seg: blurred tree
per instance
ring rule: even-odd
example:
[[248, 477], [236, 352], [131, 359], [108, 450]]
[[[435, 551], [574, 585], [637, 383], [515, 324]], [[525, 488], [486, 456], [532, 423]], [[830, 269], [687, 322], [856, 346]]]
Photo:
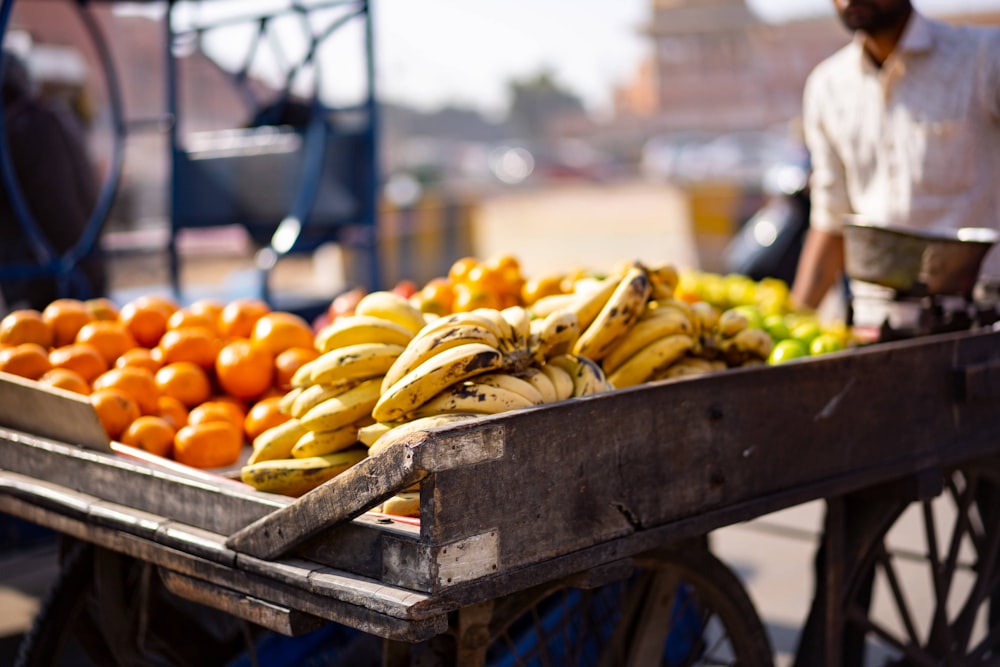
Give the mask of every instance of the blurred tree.
[[552, 72], [547, 69], [530, 79], [509, 82], [511, 104], [508, 116], [508, 124], [517, 134], [533, 142], [543, 142], [549, 134], [549, 125], [553, 119], [569, 114], [584, 114], [585, 110], [581, 98], [562, 87], [555, 81]]

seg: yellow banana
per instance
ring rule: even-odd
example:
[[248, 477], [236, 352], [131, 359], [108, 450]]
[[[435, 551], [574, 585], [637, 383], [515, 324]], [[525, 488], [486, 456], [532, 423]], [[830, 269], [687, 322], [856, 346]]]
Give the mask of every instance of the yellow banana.
[[609, 276], [603, 280], [597, 281], [579, 293], [573, 293], [577, 297], [572, 309], [576, 314], [581, 332], [587, 329], [604, 307], [621, 282], [622, 276]]
[[300, 418], [309, 410], [324, 401], [339, 395], [361, 382], [361, 380], [328, 384], [312, 384], [299, 390], [289, 409], [289, 414], [296, 418]]
[[483, 316], [492, 320], [496, 329], [500, 332], [498, 336], [498, 349], [504, 353], [508, 353], [518, 349], [517, 344], [517, 335], [512, 325], [504, 316], [500, 310], [489, 308], [481, 308], [476, 310]]
[[749, 325], [749, 321], [745, 314], [735, 309], [727, 309], [720, 314], [716, 326], [718, 334], [725, 338], [729, 338], [746, 329]]
[[454, 326], [437, 328], [429, 333], [422, 333], [410, 342], [385, 374], [382, 387], [386, 389], [426, 360], [451, 348], [470, 343], [482, 343], [495, 348], [499, 347], [499, 339], [489, 327], [470, 322], [458, 324]]
[[252, 443], [252, 451], [247, 463], [255, 463], [267, 460], [290, 458], [293, 447], [298, 440], [307, 430], [297, 419], [292, 418], [276, 426], [269, 428], [256, 437]]
[[369, 417], [375, 404], [378, 400], [381, 381], [380, 377], [367, 380], [336, 396], [328, 399], [313, 407], [300, 418], [301, 423], [309, 430], [316, 431], [330, 431], [354, 423], [364, 418]]
[[396, 421], [404, 418], [435, 395], [451, 385], [477, 375], [504, 368], [504, 356], [497, 348], [481, 343], [467, 343], [441, 352], [424, 361], [386, 389], [379, 398], [371, 414], [377, 421]]
[[262, 461], [241, 467], [241, 478], [243, 482], [252, 486], [261, 491], [297, 497], [302, 495], [345, 471], [365, 458], [368, 454], [362, 446], [327, 455], [303, 458], [292, 458]]
[[407, 345], [414, 335], [411, 331], [396, 323], [379, 317], [363, 315], [350, 315], [337, 318], [333, 323], [318, 332], [315, 343], [318, 350], [323, 353], [339, 348], [360, 343], [383, 343], [403, 346]]
[[572, 293], [561, 293], [544, 296], [532, 303], [529, 309], [533, 316], [537, 318], [544, 318], [556, 310], [565, 309], [572, 309], [580, 300], [581, 295]]
[[536, 363], [540, 364], [550, 357], [571, 352], [580, 335], [579, 321], [575, 312], [567, 309], [554, 311], [541, 320], [536, 320], [538, 324], [532, 347], [532, 355]]
[[655, 316], [671, 309], [678, 311], [688, 318], [692, 323], [692, 325], [696, 324], [694, 314], [691, 305], [683, 301], [672, 298], [667, 299], [650, 299], [647, 304], [647, 308], [642, 317]]
[[528, 367], [521, 373], [525, 380], [532, 384], [542, 397], [543, 403], [550, 403], [560, 400], [554, 383], [540, 368], [534, 367]]
[[420, 492], [402, 492], [384, 501], [382, 508], [382, 513], [396, 516], [411, 517], [418, 518], [420, 506]]
[[577, 397], [601, 393], [612, 389], [607, 380], [606, 376], [598, 364], [588, 358], [578, 355], [566, 354], [554, 357], [548, 362], [564, 369], [571, 377], [573, 384], [573, 392], [572, 396]]
[[615, 342], [621, 338], [638, 319], [644, 310], [650, 291], [649, 279], [645, 268], [639, 265], [633, 265], [626, 273], [607, 302], [589, 326], [582, 331], [573, 349], [574, 354], [599, 362]]
[[416, 418], [442, 414], [459, 413], [495, 414], [512, 410], [530, 407], [537, 404], [517, 392], [500, 386], [490, 385], [478, 382], [477, 379], [457, 382], [423, 403], [410, 413]]
[[566, 370], [558, 365], [549, 361], [539, 368], [552, 382], [556, 390], [557, 400], [564, 400], [573, 397], [574, 391], [575, 390], [573, 376]]
[[690, 321], [681, 311], [670, 308], [666, 308], [662, 310], [653, 311], [658, 314], [648, 316], [635, 323], [626, 333], [608, 352], [601, 361], [601, 366], [605, 373], [611, 373], [636, 352], [654, 340], [676, 334], [683, 334], [690, 335], [694, 332]]
[[693, 316], [692, 321], [696, 328], [696, 332], [700, 335], [707, 334], [715, 330], [719, 320], [720, 312], [716, 307], [705, 301], [698, 301], [691, 305], [691, 311]]
[[477, 376], [474, 379], [476, 383], [505, 389], [520, 394], [521, 396], [535, 405], [545, 402], [543, 396], [533, 384], [527, 380], [509, 373], [498, 372], [494, 373], [489, 373]]
[[369, 456], [375, 456], [396, 442], [415, 433], [429, 429], [466, 421], [483, 416], [475, 413], [457, 413], [453, 414], [442, 414], [418, 418], [400, 423], [387, 431], [369, 446]]
[[680, 359], [669, 366], [656, 372], [650, 377], [650, 381], [676, 378], [680, 377], [695, 376], [713, 372], [717, 370], [712, 363], [708, 360], [697, 357], [685, 356]]
[[757, 328], [749, 327], [739, 331], [728, 339], [724, 339], [720, 344], [724, 356], [731, 365], [745, 365], [748, 361], [767, 359], [773, 347], [773, 340], [767, 332]]
[[369, 447], [383, 435], [393, 428], [401, 424], [402, 422], [393, 423], [379, 422], [374, 423], [358, 428], [358, 440], [363, 444]]
[[358, 427], [355, 423], [328, 431], [307, 431], [300, 437], [291, 450], [291, 456], [295, 458], [303, 458], [330, 454], [344, 450], [359, 442], [358, 437]]
[[531, 315], [526, 309], [520, 306], [510, 306], [500, 311], [502, 317], [510, 326], [512, 334], [512, 349], [527, 349], [529, 343], [531, 330]]
[[290, 383], [293, 388], [302, 388], [308, 386], [311, 382], [311, 376], [313, 368], [313, 363], [317, 359], [313, 359], [301, 365], [293, 374]]
[[338, 382], [384, 376], [405, 348], [400, 345], [381, 343], [359, 343], [334, 349], [321, 355], [311, 362], [312, 371], [309, 376], [311, 384], [330, 384]]
[[492, 332], [499, 342], [500, 338], [504, 335], [505, 327], [499, 326], [496, 316], [497, 312], [493, 309], [480, 308], [470, 311], [459, 312], [433, 320], [427, 324], [415, 338], [417, 339], [432, 335], [444, 330], [454, 329], [464, 325], [476, 325]]
[[679, 280], [679, 276], [675, 267], [669, 263], [649, 268], [652, 298], [657, 299], [668, 299], [672, 298]]
[[406, 298], [399, 294], [389, 291], [382, 290], [368, 293], [360, 299], [355, 309], [355, 315], [365, 315], [377, 317], [396, 323], [414, 334], [420, 331], [426, 324], [423, 313]]
[[616, 388], [623, 388], [637, 385], [647, 381], [660, 370], [672, 364], [692, 349], [694, 342], [691, 336], [682, 334], [676, 334], [655, 340], [635, 353], [614, 371], [608, 375], [609, 382]]
[[278, 409], [282, 414], [292, 415], [291, 411], [294, 402], [298, 397], [307, 387], [303, 386], [298, 387], [293, 387], [279, 398]]

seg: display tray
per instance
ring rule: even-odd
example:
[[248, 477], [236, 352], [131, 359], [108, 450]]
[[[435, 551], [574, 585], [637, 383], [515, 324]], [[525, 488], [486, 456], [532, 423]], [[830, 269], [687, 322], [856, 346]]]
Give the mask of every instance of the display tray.
[[[397, 613], [418, 617], [536, 583], [544, 578], [623, 558], [673, 539], [697, 534], [806, 501], [835, 495], [926, 469], [995, 454], [1000, 442], [1000, 333], [982, 330], [881, 344], [770, 366], [735, 369], [699, 377], [671, 380], [468, 421], [419, 433], [362, 462], [316, 490], [296, 499], [261, 492], [217, 474], [193, 473], [116, 453], [72, 445], [19, 428], [0, 427], [0, 469], [45, 483], [46, 493], [2, 487], [0, 491], [65, 514], [73, 502], [53, 499], [61, 488], [136, 514], [149, 513], [174, 526], [211, 535], [215, 557], [235, 568], [244, 563], [305, 563], [430, 596]], [[421, 489], [420, 522], [405, 522], [368, 512], [388, 497], [418, 481]], [[114, 526], [153, 541], [169, 539], [169, 530], [145, 528], [140, 520], [120, 521]], [[80, 521], [111, 522], [107, 515], [83, 508]]]

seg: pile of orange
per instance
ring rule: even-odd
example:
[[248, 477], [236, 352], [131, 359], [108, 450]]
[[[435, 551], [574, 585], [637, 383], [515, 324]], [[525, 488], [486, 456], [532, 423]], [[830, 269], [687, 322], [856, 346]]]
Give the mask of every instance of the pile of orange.
[[295, 314], [271, 310], [267, 303], [256, 299], [242, 299], [223, 304], [208, 298], [183, 307], [171, 298], [148, 295], [117, 307], [109, 299], [57, 299], [42, 311], [18, 309], [0, 319], [0, 371], [34, 380], [57, 389], [87, 395], [110, 438], [203, 469], [235, 464], [246, 444], [262, 431], [289, 418], [279, 411], [277, 398], [286, 393], [291, 376], [304, 363], [318, 356], [310, 323]]
[[519, 262], [514, 256], [505, 254], [482, 260], [471, 257], [465, 257], [452, 262], [447, 275], [431, 279], [411, 298], [422, 311], [442, 315], [457, 312], [465, 312], [482, 307], [499, 309], [516, 305], [523, 305], [522, 290], [526, 282]]

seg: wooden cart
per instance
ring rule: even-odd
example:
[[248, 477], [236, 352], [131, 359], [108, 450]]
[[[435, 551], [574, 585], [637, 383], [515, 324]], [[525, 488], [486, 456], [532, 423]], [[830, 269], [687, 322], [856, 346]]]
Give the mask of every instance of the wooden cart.
[[[771, 367], [755, 367], [657, 383], [461, 423], [422, 434], [365, 461], [299, 500], [257, 492], [232, 480], [77, 445], [71, 433], [55, 438], [7, 426], [0, 433], [0, 510], [156, 568], [169, 592], [287, 635], [303, 634], [331, 621], [387, 640], [383, 664], [409, 664], [416, 648], [430, 645], [441, 664], [481, 665], [516, 620], [558, 591], [608, 591], [645, 573], [638, 588], [666, 592], [633, 608], [630, 629], [611, 632], [605, 646], [631, 646], [631, 664], [648, 664], [661, 652], [676, 605], [677, 577], [683, 577], [720, 618], [733, 645], [747, 644], [739, 664], [768, 664], [749, 657], [767, 643], [758, 620], [740, 586], [692, 561], [693, 553], [711, 558], [703, 540], [712, 530], [812, 500], [828, 500], [823, 588], [834, 593], [818, 601], [817, 652], [830, 665], [853, 664], [842, 654], [852, 634], [877, 637], [914, 664], [962, 664], [994, 655], [992, 624], [983, 620], [1000, 572], [1000, 533], [990, 496], [1000, 468], [994, 464], [1000, 432], [1000, 333], [991, 330], [940, 335], [867, 347]], [[938, 601], [925, 623], [896, 590], [902, 629], [897, 634], [869, 611], [865, 584], [874, 574], [893, 582], [893, 559], [884, 539], [904, 509], [915, 500], [924, 504], [930, 569]], [[419, 481], [421, 498], [419, 523], [366, 512], [388, 496]], [[973, 572], [974, 580], [958, 610], [946, 606], [957, 572]], [[957, 510], [943, 527], [930, 509], [933, 499], [950, 498]], [[629, 598], [619, 596], [613, 604], [621, 616]], [[969, 544], [973, 562], [962, 561]]]

